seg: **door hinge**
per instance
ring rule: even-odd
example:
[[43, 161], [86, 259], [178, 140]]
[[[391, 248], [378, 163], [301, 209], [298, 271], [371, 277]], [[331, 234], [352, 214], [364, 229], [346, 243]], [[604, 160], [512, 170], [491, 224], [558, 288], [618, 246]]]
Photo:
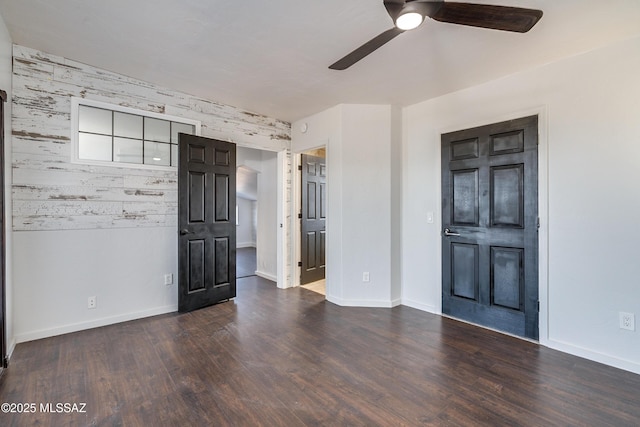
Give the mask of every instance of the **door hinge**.
[[298, 267], [302, 267], [302, 262], [300, 261], [296, 264], [298, 264]]
[[301, 171], [302, 171], [302, 165], [298, 165], [298, 170]]
[[541, 229], [540, 228], [540, 217], [537, 217], [536, 224], [537, 230]]
[[540, 310], [540, 301], [537, 301], [537, 311], [539, 314]]
[[302, 213], [299, 213], [298, 216], [299, 219], [302, 219]]

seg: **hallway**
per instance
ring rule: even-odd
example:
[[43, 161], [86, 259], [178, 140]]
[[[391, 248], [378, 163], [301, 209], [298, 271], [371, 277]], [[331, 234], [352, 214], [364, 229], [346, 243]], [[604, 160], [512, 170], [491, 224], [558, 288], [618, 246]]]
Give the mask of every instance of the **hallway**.
[[257, 268], [256, 251], [256, 247], [246, 247], [242, 248], [236, 248], [236, 278], [242, 278], [247, 277], [254, 276]]

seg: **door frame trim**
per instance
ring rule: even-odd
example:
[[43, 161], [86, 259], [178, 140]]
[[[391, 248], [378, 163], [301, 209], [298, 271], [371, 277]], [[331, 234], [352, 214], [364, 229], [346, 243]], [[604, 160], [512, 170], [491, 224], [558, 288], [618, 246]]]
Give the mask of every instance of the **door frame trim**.
[[4, 374], [5, 370], [8, 368], [9, 356], [13, 349], [9, 349], [10, 344], [7, 340], [9, 331], [7, 327], [7, 309], [9, 306], [7, 303], [7, 276], [6, 272], [7, 268], [7, 236], [11, 221], [7, 218], [11, 218], [7, 212], [7, 190], [6, 186], [7, 182], [6, 148], [11, 145], [11, 141], [7, 141], [4, 136], [8, 125], [11, 130], [11, 122], [7, 123], [4, 121], [7, 108], [7, 94], [5, 90], [0, 90], [0, 113], [3, 115], [0, 118], [0, 151], [0, 194], [2, 211], [0, 213], [1, 220], [0, 241], [1, 248], [0, 249], [0, 324], [1, 331], [0, 342], [0, 376]]
[[293, 265], [288, 258], [289, 248], [287, 238], [290, 228], [287, 218], [287, 204], [285, 195], [287, 194], [288, 164], [288, 149], [277, 151], [277, 219], [278, 223], [277, 234], [277, 281], [276, 283], [278, 288], [287, 288], [291, 286], [289, 278], [294, 267], [288, 268]]
[[[548, 272], [549, 260], [548, 252], [549, 232], [549, 207], [548, 198], [549, 194], [548, 163], [549, 144], [548, 131], [548, 106], [547, 104], [507, 113], [482, 117], [476, 120], [456, 122], [436, 130], [437, 135], [434, 140], [440, 141], [443, 134], [534, 115], [538, 115], [538, 215], [540, 219], [540, 227], [538, 231], [538, 288], [540, 305], [539, 316], [539, 344], [549, 347], [549, 302], [548, 298], [549, 292]], [[438, 193], [436, 212], [438, 212], [439, 229], [442, 229], [442, 197], [441, 188], [442, 184], [441, 177], [442, 171], [441, 162], [438, 162], [438, 173], [437, 177]], [[442, 246], [439, 241], [437, 252], [439, 261], [439, 291], [438, 314], [442, 315]], [[442, 159], [441, 144], [437, 144], [438, 159]]]

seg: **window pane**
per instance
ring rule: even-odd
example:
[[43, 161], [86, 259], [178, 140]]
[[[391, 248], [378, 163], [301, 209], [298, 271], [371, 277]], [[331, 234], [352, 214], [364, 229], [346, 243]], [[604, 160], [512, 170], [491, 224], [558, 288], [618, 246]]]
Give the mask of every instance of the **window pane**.
[[138, 140], [119, 138], [114, 138], [114, 161], [118, 162], [142, 164], [142, 141]]
[[125, 163], [136, 165], [155, 165], [165, 167], [177, 167], [179, 162], [178, 155], [178, 137], [180, 133], [195, 135], [198, 125], [183, 123], [180, 119], [176, 122], [162, 116], [150, 117], [143, 111], [121, 109], [117, 106], [96, 106], [79, 103], [77, 107], [78, 130], [77, 135], [77, 159], [84, 160], [98, 161], [104, 164]]
[[170, 122], [163, 120], [144, 117], [144, 133], [145, 131], [144, 140], [151, 140], [163, 142], [170, 142]]
[[131, 114], [116, 112], [114, 112], [114, 135], [117, 136], [139, 139], [143, 138], [142, 132], [143, 130], [143, 120], [142, 116]]
[[81, 159], [91, 160], [112, 161], [112, 140], [110, 136], [97, 135], [80, 133], [78, 141], [78, 157]]
[[171, 166], [178, 166], [178, 146], [174, 144], [171, 144]]
[[145, 141], [144, 150], [144, 163], [147, 164], [170, 166], [170, 145], [168, 144]]
[[178, 143], [178, 133], [195, 134], [195, 126], [181, 123], [171, 122], [171, 143], [176, 144]]
[[79, 108], [79, 131], [84, 132], [97, 133], [111, 135], [112, 131], [112, 111], [93, 107], [84, 106], [80, 105]]

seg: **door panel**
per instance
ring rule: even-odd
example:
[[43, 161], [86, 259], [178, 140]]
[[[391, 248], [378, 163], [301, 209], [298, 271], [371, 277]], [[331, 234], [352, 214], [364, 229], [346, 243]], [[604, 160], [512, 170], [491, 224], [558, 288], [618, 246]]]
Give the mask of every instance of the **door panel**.
[[491, 247], [491, 301], [492, 305], [499, 306], [515, 310], [522, 311], [524, 299], [523, 255], [524, 253], [523, 249]]
[[452, 151], [450, 156], [451, 160], [461, 160], [473, 158], [477, 158], [479, 153], [478, 144], [478, 138], [468, 139], [469, 140], [455, 141], [451, 142], [450, 150]]
[[189, 274], [189, 291], [192, 292], [206, 288], [205, 287], [205, 247], [206, 243], [205, 240], [188, 240], [189, 260], [189, 264], [188, 268]]
[[317, 233], [315, 232], [308, 232], [306, 235], [306, 258], [305, 256], [306, 262], [306, 271], [311, 270], [317, 268], [316, 257], [316, 237]]
[[452, 189], [453, 205], [453, 213], [452, 224], [457, 225], [477, 225], [479, 217], [478, 180], [478, 169], [466, 170], [452, 172], [452, 177], [453, 185]]
[[319, 265], [325, 266], [326, 264], [325, 260], [326, 242], [326, 231], [322, 230], [319, 234], [320, 241], [318, 246], [319, 248], [319, 255], [318, 253], [317, 258], [319, 261]]
[[458, 297], [465, 298], [476, 301], [478, 300], [478, 286], [479, 282], [478, 277], [478, 268], [479, 264], [478, 249], [477, 245], [458, 243], [451, 244], [451, 263], [452, 267], [451, 271], [452, 279], [452, 294]]
[[317, 197], [316, 188], [316, 182], [307, 182], [307, 196], [306, 200], [307, 204], [306, 211], [307, 214], [305, 219], [310, 220], [317, 219], [316, 201]]
[[301, 285], [323, 279], [325, 275], [325, 233], [326, 211], [326, 167], [325, 158], [302, 154], [302, 190], [301, 235], [302, 239], [301, 250]]
[[224, 286], [229, 283], [230, 276], [229, 275], [230, 253], [229, 238], [215, 238], [215, 248], [214, 252], [215, 256], [215, 278], [214, 285], [215, 287]]
[[235, 222], [235, 144], [191, 135], [179, 134], [179, 160], [178, 177], [179, 199], [178, 211], [179, 239], [179, 309], [182, 313], [236, 297], [235, 266], [236, 229]]
[[205, 180], [206, 174], [198, 172], [189, 172], [189, 180], [190, 184], [189, 197], [189, 223], [201, 223], [205, 221], [205, 195], [204, 191], [205, 187]]
[[496, 135], [492, 135], [490, 141], [490, 154], [493, 155], [515, 153], [524, 152], [524, 132], [521, 130], [517, 130], [512, 132], [508, 132]]
[[442, 220], [445, 231], [442, 238], [443, 252], [443, 313], [469, 321], [533, 339], [538, 339], [538, 309], [537, 162], [537, 117], [534, 116], [442, 135]]
[[490, 167], [490, 185], [491, 207], [490, 211], [491, 217], [491, 225], [495, 227], [509, 227], [524, 228], [524, 195], [523, 191], [524, 181], [524, 164], [517, 165], [513, 165], [494, 167]]
[[215, 222], [228, 222], [230, 218], [231, 207], [229, 203], [229, 192], [230, 188], [229, 179], [229, 175], [225, 175], [215, 174]]

